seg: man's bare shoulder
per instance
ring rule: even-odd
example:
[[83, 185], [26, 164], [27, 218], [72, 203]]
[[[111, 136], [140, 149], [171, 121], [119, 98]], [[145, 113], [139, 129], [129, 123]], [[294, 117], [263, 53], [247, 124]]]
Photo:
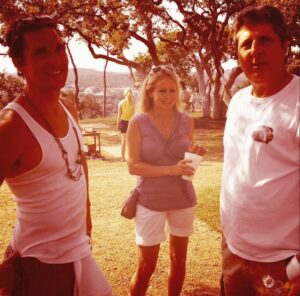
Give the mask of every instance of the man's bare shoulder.
[[22, 145], [23, 147], [24, 139], [26, 143], [27, 142], [25, 138], [28, 136], [28, 129], [25, 123], [19, 115], [18, 113], [10, 109], [0, 111], [0, 151], [5, 150], [5, 147], [10, 147], [17, 144], [20, 149]]
[[20, 117], [15, 111], [7, 109], [0, 111], [0, 165], [1, 169], [0, 174], [0, 186], [3, 181], [10, 173], [13, 167], [16, 162], [21, 156], [24, 149], [24, 145], [28, 142], [28, 133], [26, 129], [26, 125]]
[[0, 110], [0, 133], [3, 132], [10, 132], [18, 131], [21, 127], [21, 129], [25, 127], [25, 125], [23, 121], [19, 115], [14, 111], [10, 109]]

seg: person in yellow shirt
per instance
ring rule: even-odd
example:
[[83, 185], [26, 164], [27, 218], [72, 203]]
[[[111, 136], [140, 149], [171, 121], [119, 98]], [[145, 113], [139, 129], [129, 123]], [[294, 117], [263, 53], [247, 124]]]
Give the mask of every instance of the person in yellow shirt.
[[129, 121], [133, 115], [134, 114], [135, 104], [134, 97], [131, 89], [127, 87], [124, 91], [124, 94], [125, 98], [120, 101], [118, 105], [117, 127], [119, 131], [120, 129], [121, 135], [121, 160], [125, 162], [125, 156], [126, 144], [125, 142], [127, 129]]

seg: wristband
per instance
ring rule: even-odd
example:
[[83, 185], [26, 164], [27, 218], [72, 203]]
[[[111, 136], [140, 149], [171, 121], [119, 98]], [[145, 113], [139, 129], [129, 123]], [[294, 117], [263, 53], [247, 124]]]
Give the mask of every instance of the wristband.
[[297, 256], [294, 256], [289, 262], [287, 265], [286, 270], [287, 276], [289, 280], [291, 280], [295, 278], [296, 276], [300, 275], [300, 263], [297, 258]]

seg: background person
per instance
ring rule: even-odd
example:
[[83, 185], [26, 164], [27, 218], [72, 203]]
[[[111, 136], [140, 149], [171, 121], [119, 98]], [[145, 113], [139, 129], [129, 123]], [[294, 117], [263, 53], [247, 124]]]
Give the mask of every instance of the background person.
[[[49, 16], [35, 17], [17, 20], [11, 27], [6, 39], [10, 57], [18, 71], [26, 81], [24, 92], [0, 112], [0, 185], [5, 180], [12, 193], [17, 205], [17, 219], [10, 244], [6, 253], [7, 257], [19, 253], [21, 265], [21, 280], [16, 287], [11, 287], [17, 295], [31, 296], [44, 295], [70, 296], [75, 295], [111, 295], [111, 288], [91, 255], [90, 238], [92, 229], [88, 193], [88, 176], [86, 160], [82, 151], [83, 141], [76, 119], [76, 112], [70, 102], [60, 100], [60, 90], [65, 84], [68, 71], [68, 61], [65, 46], [55, 21]], [[5, 284], [1, 292], [9, 289]]]
[[138, 247], [138, 266], [130, 284], [130, 295], [145, 295], [148, 287], [151, 276], [155, 270], [160, 246], [166, 237], [164, 229], [167, 222], [170, 232], [170, 267], [168, 281], [168, 294], [173, 296], [180, 295], [184, 281], [188, 241], [188, 237], [193, 233], [193, 222], [195, 213], [196, 197], [192, 182], [183, 180], [182, 175], [191, 175], [195, 172], [184, 157], [184, 153], [189, 150], [193, 140], [193, 119], [184, 112], [179, 111], [180, 102], [178, 77], [171, 66], [158, 66], [153, 68], [145, 80], [141, 90], [141, 111], [130, 121], [127, 136], [128, 158], [127, 163], [130, 174], [138, 175], [138, 188], [139, 192], [136, 216], [136, 243]]
[[262, 295], [257, 292], [263, 288], [262, 277], [269, 274], [274, 280], [279, 280], [284, 283], [293, 278], [288, 284], [291, 288], [289, 296], [300, 295], [300, 270], [299, 255], [300, 243], [299, 148], [300, 129], [299, 124], [299, 78], [288, 73], [285, 64], [285, 60], [288, 46], [284, 21], [279, 9], [268, 5], [253, 7], [247, 7], [236, 16], [234, 28], [234, 34], [239, 62], [251, 85], [237, 92], [230, 102], [224, 136], [224, 160], [221, 197], [221, 217], [223, 233], [222, 252], [223, 259], [222, 268], [223, 280], [222, 295], [237, 296]]
[[191, 103], [191, 95], [189, 91], [186, 88], [185, 82], [182, 81], [181, 84], [182, 89], [181, 92], [180, 96], [182, 103], [184, 111], [188, 112], [190, 111]]
[[128, 126], [129, 121], [132, 117], [134, 113], [135, 106], [135, 102], [133, 94], [131, 89], [127, 87], [124, 91], [124, 94], [125, 98], [120, 101], [118, 105], [117, 126], [121, 133], [121, 160], [125, 162], [126, 138], [126, 134]]

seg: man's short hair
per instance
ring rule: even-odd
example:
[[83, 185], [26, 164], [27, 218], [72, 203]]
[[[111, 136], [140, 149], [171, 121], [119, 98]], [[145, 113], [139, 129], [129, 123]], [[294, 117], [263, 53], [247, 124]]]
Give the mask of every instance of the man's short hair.
[[52, 16], [46, 15], [41, 16], [36, 16], [18, 19], [10, 26], [6, 35], [6, 45], [8, 48], [8, 54], [12, 59], [15, 64], [16, 60], [19, 63], [23, 61], [23, 57], [25, 46], [24, 37], [23, 39], [25, 33], [30, 32], [36, 31], [40, 30], [44, 28], [53, 28], [59, 32], [56, 20]]
[[268, 24], [272, 25], [275, 32], [279, 37], [283, 44], [287, 39], [287, 30], [285, 22], [282, 14], [280, 10], [273, 6], [269, 5], [261, 5], [257, 6], [249, 6], [240, 11], [235, 18], [234, 26], [233, 31], [233, 36], [236, 43], [236, 36], [238, 32], [243, 25], [247, 25]]

